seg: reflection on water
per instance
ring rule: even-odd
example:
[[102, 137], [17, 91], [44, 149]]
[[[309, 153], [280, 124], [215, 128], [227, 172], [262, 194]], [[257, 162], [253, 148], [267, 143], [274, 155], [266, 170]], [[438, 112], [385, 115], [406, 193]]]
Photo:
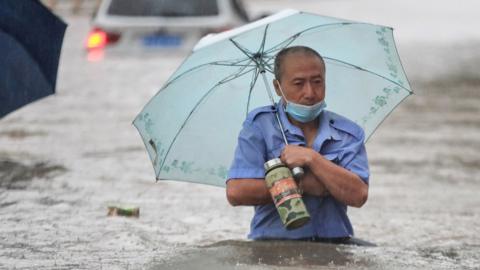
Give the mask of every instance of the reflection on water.
[[162, 262], [154, 264], [151, 269], [225, 269], [230, 267], [252, 269], [269, 269], [280, 266], [283, 267], [306, 268], [325, 266], [367, 266], [367, 261], [354, 257], [347, 246], [309, 242], [287, 241], [238, 241], [228, 240], [186, 251]]

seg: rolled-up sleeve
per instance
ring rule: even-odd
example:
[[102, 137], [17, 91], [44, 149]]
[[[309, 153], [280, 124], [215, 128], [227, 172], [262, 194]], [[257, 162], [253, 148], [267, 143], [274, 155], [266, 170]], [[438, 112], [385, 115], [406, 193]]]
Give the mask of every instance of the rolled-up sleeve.
[[238, 178], [264, 178], [264, 169], [263, 165], [266, 159], [266, 145], [261, 131], [253, 125], [251, 121], [246, 121], [243, 125], [243, 127], [238, 137], [238, 141], [233, 160], [229, 171], [227, 180]]
[[368, 184], [370, 175], [369, 171], [368, 160], [364, 142], [365, 136], [362, 129], [356, 136], [348, 136], [351, 138], [346, 143], [343, 149], [342, 154], [340, 160], [340, 165], [346, 169], [358, 175], [364, 182]]

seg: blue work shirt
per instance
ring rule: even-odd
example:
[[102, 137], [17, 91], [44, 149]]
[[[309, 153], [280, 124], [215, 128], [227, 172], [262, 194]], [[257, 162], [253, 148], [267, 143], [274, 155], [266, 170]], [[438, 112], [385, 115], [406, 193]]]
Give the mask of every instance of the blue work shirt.
[[[228, 181], [237, 178], [256, 178], [251, 181], [264, 181], [265, 174], [264, 163], [269, 160], [280, 156], [285, 145], [274, 113], [278, 108], [280, 120], [283, 125], [289, 144], [305, 146], [306, 142], [302, 130], [289, 121], [282, 105], [268, 106], [257, 108], [248, 114], [238, 138], [238, 143], [235, 154], [228, 176]], [[255, 206], [255, 212], [251, 224], [250, 239], [295, 239], [315, 237], [332, 238], [353, 236], [353, 229], [347, 214], [347, 206], [329, 195], [321, 197], [304, 194], [303, 199], [312, 220], [302, 227], [292, 230], [286, 230], [273, 203]], [[350, 120], [332, 112], [325, 110], [318, 116], [319, 128], [312, 148], [327, 159], [344, 168], [358, 175], [368, 185], [369, 173], [368, 162], [364, 142], [365, 136], [362, 128]]]

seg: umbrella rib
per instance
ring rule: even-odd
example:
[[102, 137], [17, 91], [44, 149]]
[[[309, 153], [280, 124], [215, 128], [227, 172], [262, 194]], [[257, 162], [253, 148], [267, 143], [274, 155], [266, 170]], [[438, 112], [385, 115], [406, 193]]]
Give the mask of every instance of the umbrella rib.
[[217, 83], [217, 85], [223, 84], [228, 82], [232, 80], [240, 77], [254, 70], [257, 67], [243, 71], [247, 68], [245, 67], [244, 67], [241, 69], [236, 73], [229, 76], [228, 76], [222, 80]]
[[[275, 51], [278, 51], [284, 48], [285, 48], [298, 38], [298, 36], [301, 34], [299, 33], [298, 33], [294, 35], [285, 40], [278, 44], [272, 47], [268, 50], [267, 49], [266, 53], [271, 53]], [[286, 45], [282, 45], [286, 43]]]
[[[352, 25], [356, 24], [361, 25], [359, 24], [366, 25], [370, 25], [366, 23], [359, 23], [345, 22], [341, 22], [339, 23], [334, 23], [321, 25], [313, 26], [302, 31], [296, 33], [287, 39], [272, 47], [267, 51], [265, 52], [269, 53], [283, 49], [294, 41], [300, 36], [306, 32], [311, 30], [314, 29], [326, 27], [331, 26], [336, 26], [342, 27], [348, 25]], [[281, 46], [282, 44], [287, 42], [289, 43], [285, 46]]]
[[227, 61], [219, 61], [212, 63], [215, 65], [229, 65], [242, 66], [238, 63], [240, 63], [251, 60], [249, 59], [251, 58], [241, 58], [243, 59], [239, 59]]
[[250, 60], [250, 58], [245, 58], [247, 59], [238, 59], [230, 63], [226, 61], [216, 61], [203, 64], [193, 67], [183, 72], [167, 82], [164, 86], [163, 88], [165, 88], [178, 79], [191, 72], [197, 69], [210, 65], [230, 66], [244, 66], [236, 64], [241, 62]]
[[232, 39], [229, 39], [234, 45], [235, 46], [243, 53], [249, 58], [254, 61], [255, 61], [255, 60], [251, 52], [250, 52], [245, 48], [243, 47], [238, 43]]
[[237, 75], [233, 76], [234, 77], [227, 79], [229, 80], [223, 80], [220, 82], [219, 83], [223, 84], [228, 82], [232, 80], [240, 77], [256, 69], [256, 67], [245, 71], [241, 73], [237, 73]]
[[224, 83], [244, 75], [253, 70], [254, 69], [250, 69], [239, 74], [234, 78], [229, 78], [231, 79], [225, 80], [225, 79], [217, 83], [204, 94], [194, 106], [188, 115], [175, 135], [167, 150], [163, 159], [158, 173], [156, 177], [158, 179], [167, 159], [169, 153], [176, 141], [178, 137], [195, 111], [197, 110], [200, 105], [217, 87], [218, 86]]
[[253, 77], [251, 83], [250, 82], [250, 87], [247, 101], [246, 116], [248, 115], [249, 110], [250, 106], [251, 96], [252, 92], [258, 78], [258, 74], [259, 76], [260, 72], [258, 68], [257, 67], [256, 70], [252, 77]]
[[265, 67], [264, 65], [265, 70], [269, 71], [270, 73], [274, 74], [274, 70], [271, 65], [266, 62], [265, 63]]
[[388, 81], [400, 87], [406, 91], [411, 94], [413, 92], [402, 85], [384, 76], [367, 69], [361, 67], [344, 61], [326, 56], [322, 56], [325, 60], [329, 60], [341, 63], [348, 66], [361, 71], [366, 72], [379, 77]]
[[267, 33], [268, 31], [269, 24], [268, 23], [265, 27], [264, 33], [263, 36], [261, 45], [259, 49], [259, 52], [263, 54], [265, 46]]
[[[253, 67], [257, 65], [247, 64], [242, 65], [238, 64], [233, 64], [223, 63], [221, 64], [215, 64], [213, 65], [220, 66], [229, 66], [244, 67]], [[249, 63], [251, 63], [250, 61]]]
[[[251, 65], [249, 64], [253, 61], [250, 59], [246, 59], [241, 61], [244, 61], [248, 60], [249, 62], [245, 65], [234, 65], [241, 67], [237, 72], [232, 74], [232, 75], [226, 77], [218, 82], [218, 84], [222, 84], [230, 81], [237, 78], [242, 76], [247, 73], [253, 70], [254, 69], [250, 69], [245, 72], [243, 71], [248, 67], [256, 67], [256, 65]], [[224, 65], [226, 65], [225, 63]]]
[[262, 63], [259, 63], [259, 62], [261, 58], [258, 58], [258, 59], [250, 52], [245, 48], [243, 47], [235, 41], [233, 39], [229, 39], [237, 48], [253, 61], [255, 62], [258, 67], [262, 66]]

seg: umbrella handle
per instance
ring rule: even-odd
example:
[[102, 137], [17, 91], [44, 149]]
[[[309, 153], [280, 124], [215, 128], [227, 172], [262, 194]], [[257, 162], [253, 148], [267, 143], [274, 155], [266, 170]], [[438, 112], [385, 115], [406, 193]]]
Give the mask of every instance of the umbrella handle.
[[296, 180], [300, 180], [304, 176], [304, 172], [303, 168], [299, 167], [295, 167], [292, 169], [292, 173], [294, 177]]

